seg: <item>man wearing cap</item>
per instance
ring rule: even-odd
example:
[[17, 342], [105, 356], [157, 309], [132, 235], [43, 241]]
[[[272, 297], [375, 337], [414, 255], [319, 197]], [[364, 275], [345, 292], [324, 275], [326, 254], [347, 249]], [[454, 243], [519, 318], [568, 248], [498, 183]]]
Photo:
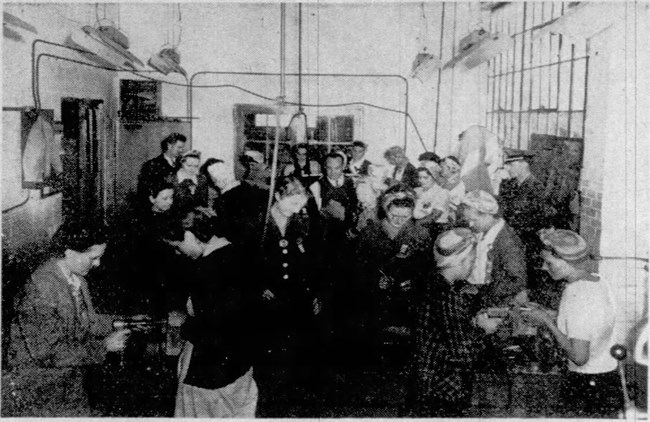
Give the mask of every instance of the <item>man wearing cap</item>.
[[543, 260], [543, 268], [555, 282], [566, 281], [556, 318], [552, 312], [530, 301], [522, 314], [525, 319], [546, 327], [555, 338], [559, 347], [564, 351], [568, 359], [568, 371], [563, 381], [560, 395], [564, 407], [563, 411], [575, 411], [577, 417], [602, 417], [615, 418], [622, 405], [620, 384], [616, 371], [617, 363], [610, 353], [610, 349], [615, 343], [615, 329], [616, 320], [613, 301], [603, 281], [596, 275], [591, 273], [592, 264], [587, 243], [579, 234], [568, 230], [545, 229], [540, 231], [539, 236], [544, 248], [541, 253]]
[[367, 176], [369, 172], [369, 167], [372, 163], [364, 157], [367, 150], [367, 145], [363, 142], [358, 140], [353, 142], [351, 151], [352, 157], [346, 168], [345, 173], [358, 176]]
[[522, 241], [526, 249], [526, 253], [528, 272], [528, 277], [531, 282], [538, 279], [535, 268], [540, 266], [536, 263], [541, 246], [536, 234], [540, 229], [550, 226], [550, 221], [548, 217], [550, 213], [543, 198], [544, 188], [541, 182], [531, 173], [529, 162], [534, 155], [531, 151], [512, 149], [506, 149], [506, 157], [504, 161], [504, 167], [509, 177], [501, 183], [499, 198], [499, 205], [504, 219], [514, 230]]
[[478, 287], [480, 300], [483, 307], [496, 307], [507, 306], [514, 302], [523, 303], [528, 300], [527, 295], [527, 275], [524, 248], [520, 240], [512, 228], [498, 215], [499, 207], [495, 198], [487, 192], [478, 190], [467, 193], [462, 202], [462, 213], [471, 230], [478, 234], [477, 255], [472, 273], [468, 281]]

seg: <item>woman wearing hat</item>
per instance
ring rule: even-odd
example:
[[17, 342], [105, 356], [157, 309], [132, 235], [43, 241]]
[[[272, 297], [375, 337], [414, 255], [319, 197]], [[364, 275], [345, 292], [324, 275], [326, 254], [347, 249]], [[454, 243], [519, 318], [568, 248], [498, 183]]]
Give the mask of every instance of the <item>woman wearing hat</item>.
[[622, 404], [619, 378], [616, 373], [617, 362], [610, 354], [610, 348], [615, 344], [614, 331], [615, 321], [614, 306], [603, 281], [589, 271], [591, 264], [588, 246], [585, 240], [574, 231], [546, 229], [539, 232], [540, 238], [545, 248], [541, 253], [543, 268], [553, 280], [566, 282], [556, 319], [552, 316], [551, 312], [534, 303], [527, 304], [531, 309], [522, 313], [525, 318], [548, 328], [568, 358], [568, 372], [562, 386], [562, 396], [565, 411], [574, 411], [580, 416], [615, 417]]
[[489, 319], [485, 313], [476, 316], [479, 306], [466, 280], [470, 275], [476, 255], [474, 234], [467, 228], [456, 228], [440, 234], [435, 243], [434, 254], [437, 269], [425, 287], [417, 308], [417, 321], [414, 335], [415, 347], [414, 359], [412, 363], [411, 384], [408, 398], [413, 417], [462, 417], [464, 409], [469, 408], [472, 389], [473, 366], [477, 356], [482, 347], [483, 330], [488, 333], [494, 331], [501, 320], [497, 318]]

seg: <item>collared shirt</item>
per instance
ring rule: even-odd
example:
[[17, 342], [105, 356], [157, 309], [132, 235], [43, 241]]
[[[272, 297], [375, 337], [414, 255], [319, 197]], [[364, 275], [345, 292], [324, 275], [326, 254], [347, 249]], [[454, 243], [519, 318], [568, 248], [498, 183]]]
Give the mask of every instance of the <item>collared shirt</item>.
[[175, 160], [174, 160], [166, 155], [164, 153], [163, 155], [164, 159], [166, 160], [171, 167], [176, 167], [176, 165]]
[[328, 177], [327, 179], [332, 186], [337, 188], [343, 186], [344, 182], [344, 176], [341, 176], [339, 179], [335, 180], [333, 180]]
[[361, 160], [355, 161], [351, 161], [349, 164], [349, 169], [352, 174], [359, 174], [360, 171], [365, 160], [365, 156], [360, 159]]
[[401, 181], [403, 177], [405, 172], [406, 166], [401, 167], [403, 168], [395, 167], [393, 178], [396, 180]]
[[69, 271], [60, 263], [62, 262], [57, 262], [57, 264], [61, 270], [71, 288], [72, 288], [72, 293], [76, 300], [80, 299], [79, 298], [81, 286], [81, 281], [78, 276], [75, 275]]
[[488, 255], [497, 236], [504, 226], [505, 222], [501, 217], [487, 232], [479, 234], [476, 249], [477, 252], [474, 267], [468, 281], [472, 284], [479, 285], [490, 284], [491, 280], [491, 263], [488, 259]]

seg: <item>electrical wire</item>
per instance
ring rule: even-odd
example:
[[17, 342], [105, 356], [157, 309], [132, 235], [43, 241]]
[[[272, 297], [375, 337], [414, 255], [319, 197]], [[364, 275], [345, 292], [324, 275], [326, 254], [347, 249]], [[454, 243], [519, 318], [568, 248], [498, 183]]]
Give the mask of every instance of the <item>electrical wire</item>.
[[[124, 69], [114, 69], [64, 57], [46, 53], [40, 53], [35, 60], [35, 66], [33, 70], [33, 88], [35, 108], [40, 110], [40, 78], [39, 65], [41, 57], [48, 57], [108, 71], [123, 71], [148, 80], [156, 81], [173, 86], [178, 86], [188, 88], [232, 88], [271, 102], [275, 102], [278, 100], [263, 95], [234, 84], [210, 85], [194, 85], [190, 83], [177, 83], [154, 78], [141, 74], [138, 70]], [[330, 104], [309, 104], [287, 101], [283, 101], [284, 104], [298, 106], [320, 108], [329, 108], [353, 106], [363, 106], [404, 115], [407, 120], [411, 122], [421, 144], [424, 150], [428, 150], [425, 145], [422, 137], [412, 116], [406, 111], [389, 108], [366, 102], [353, 102]], [[88, 53], [83, 50], [44, 40], [37, 39], [32, 44], [32, 55], [34, 59], [36, 44], [41, 43], [61, 47], [65, 49], [82, 53]], [[376, 76], [398, 76], [396, 75], [373, 75]]]
[[[279, 151], [280, 127], [280, 106], [275, 107], [276, 127], [273, 152], [271, 166], [271, 174], [268, 199], [264, 222], [264, 226], [261, 241], [262, 246], [265, 243], [271, 211], [277, 176], [278, 159]], [[286, 4], [281, 2], [280, 7], [281, 24], [280, 45], [280, 96], [281, 106], [284, 106], [285, 94], [286, 51], [285, 47], [286, 27], [285, 23], [286, 17]]]

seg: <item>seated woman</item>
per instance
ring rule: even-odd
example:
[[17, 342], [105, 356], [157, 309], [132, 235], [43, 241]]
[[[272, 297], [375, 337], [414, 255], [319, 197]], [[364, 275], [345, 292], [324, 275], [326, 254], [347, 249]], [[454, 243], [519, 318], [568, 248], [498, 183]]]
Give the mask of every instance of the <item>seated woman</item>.
[[106, 248], [106, 237], [100, 230], [66, 224], [57, 231], [52, 240], [53, 257], [34, 271], [26, 283], [23, 295], [17, 307], [17, 316], [12, 326], [8, 366], [3, 369], [2, 402], [2, 416], [55, 417], [92, 416], [83, 382], [85, 366], [102, 364], [108, 352], [124, 350], [128, 330], [113, 331], [112, 317], [95, 313], [85, 276], [94, 268], [98, 266]]
[[252, 367], [255, 350], [254, 340], [257, 336], [255, 325], [255, 303], [253, 291], [249, 286], [244, 254], [224, 237], [215, 236], [211, 214], [206, 210], [197, 210], [189, 213], [184, 220], [184, 229], [171, 230], [163, 237], [182, 254], [193, 260], [186, 277], [190, 292], [187, 308], [189, 316], [180, 330], [185, 343], [179, 359], [178, 370], [179, 382], [176, 399], [175, 417], [228, 418], [255, 418], [258, 392]]
[[484, 313], [474, 319], [479, 307], [474, 295], [469, 293], [467, 278], [471, 273], [475, 256], [475, 238], [469, 229], [458, 228], [442, 233], [435, 242], [434, 253], [437, 268], [426, 285], [423, 293], [419, 298], [417, 308], [417, 322], [413, 338], [415, 343], [415, 351], [411, 367], [411, 377], [407, 399], [407, 405], [413, 417], [461, 417], [470, 404], [474, 365], [482, 346], [483, 331], [475, 326], [482, 326], [488, 332], [493, 332], [500, 321], [489, 321]]
[[357, 259], [356, 277], [359, 289], [367, 299], [355, 305], [363, 309], [365, 315], [363, 325], [370, 328], [369, 337], [370, 343], [379, 341], [382, 331], [387, 330], [406, 337], [413, 324], [414, 316], [412, 312], [413, 299], [420, 293], [423, 273], [430, 266], [430, 255], [431, 237], [426, 229], [414, 223], [413, 217], [414, 201], [410, 188], [400, 190], [398, 185], [388, 189], [383, 196], [380, 222], [370, 221], [359, 236], [359, 242], [356, 253]]
[[414, 218], [423, 224], [427, 224], [428, 222], [447, 223], [449, 219], [450, 209], [450, 192], [437, 184], [434, 177], [435, 168], [436, 164], [432, 162], [432, 164], [426, 164], [426, 166], [418, 168], [418, 178], [420, 186], [415, 188], [416, 200], [416, 205], [414, 211]]
[[600, 417], [615, 418], [618, 410], [622, 409], [622, 393], [619, 379], [616, 372], [617, 362], [610, 354], [610, 349], [615, 343], [614, 329], [615, 325], [614, 304], [603, 281], [589, 270], [593, 264], [589, 257], [589, 249], [585, 240], [577, 233], [567, 230], [544, 229], [539, 232], [540, 238], [545, 247], [541, 254], [544, 269], [554, 281], [567, 283], [563, 291], [557, 315], [535, 303], [529, 302], [526, 306], [533, 309], [521, 311], [524, 318], [548, 328], [568, 358], [568, 373], [563, 381], [561, 397], [564, 411], [573, 413], [578, 417]]
[[174, 181], [174, 193], [173, 210], [175, 214], [182, 216], [190, 210], [198, 206], [207, 206], [208, 202], [208, 181], [205, 175], [200, 173], [200, 161], [201, 153], [196, 150], [192, 150], [183, 154], [180, 159], [180, 167], [176, 173]]

